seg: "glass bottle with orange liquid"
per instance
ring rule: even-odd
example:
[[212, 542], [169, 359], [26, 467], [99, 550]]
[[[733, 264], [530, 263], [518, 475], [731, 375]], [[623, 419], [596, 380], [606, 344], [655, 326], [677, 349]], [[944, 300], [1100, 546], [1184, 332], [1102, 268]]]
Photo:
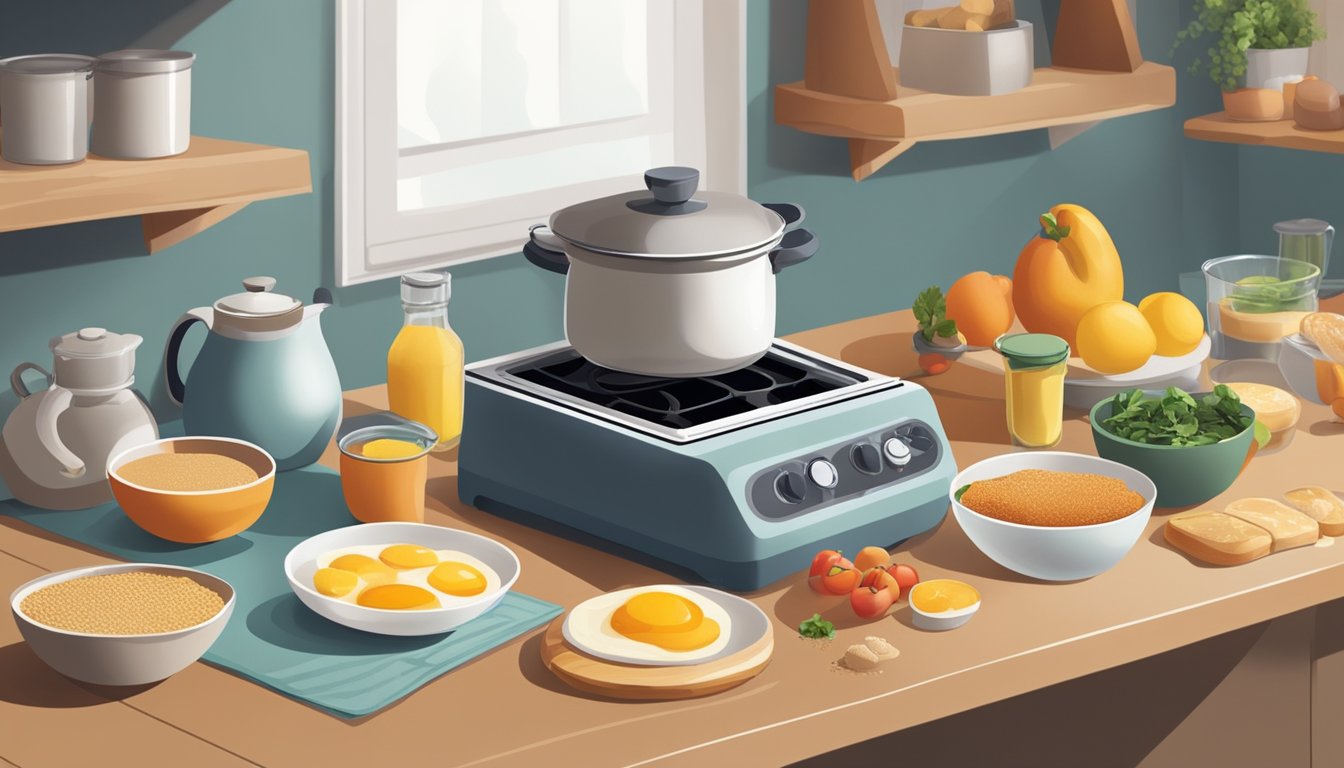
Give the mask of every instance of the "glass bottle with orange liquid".
[[450, 275], [442, 273], [411, 273], [401, 277], [401, 294], [405, 322], [388, 352], [388, 394], [390, 409], [398, 415], [431, 427], [439, 436], [433, 451], [446, 450], [458, 445], [462, 427], [463, 399], [464, 353], [462, 341], [449, 327], [447, 309], [450, 293]]

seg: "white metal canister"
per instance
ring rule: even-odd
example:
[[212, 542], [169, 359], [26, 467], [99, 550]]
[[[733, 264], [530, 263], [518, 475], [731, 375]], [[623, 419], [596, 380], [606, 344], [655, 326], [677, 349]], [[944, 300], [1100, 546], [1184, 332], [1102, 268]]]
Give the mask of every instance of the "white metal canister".
[[93, 128], [92, 150], [95, 154], [115, 159], [147, 159], [181, 154], [188, 149], [190, 140], [191, 70], [196, 55], [183, 51], [139, 49], [128, 49], [101, 55], [94, 68], [95, 83], [99, 96], [98, 115]]
[[0, 157], [9, 162], [40, 165], [73, 163], [85, 159], [89, 144], [89, 120], [92, 107], [92, 96], [89, 82], [95, 61], [92, 57], [70, 54], [41, 54], [0, 59], [0, 117], [3, 121], [3, 139], [0, 143]]

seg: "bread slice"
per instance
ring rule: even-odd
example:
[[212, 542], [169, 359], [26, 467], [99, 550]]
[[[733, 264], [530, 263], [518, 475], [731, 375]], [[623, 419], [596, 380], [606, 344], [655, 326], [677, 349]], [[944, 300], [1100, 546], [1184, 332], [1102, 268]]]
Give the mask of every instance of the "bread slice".
[[1164, 527], [1164, 535], [1167, 542], [1197, 559], [1211, 564], [1229, 566], [1242, 564], [1269, 555], [1272, 549], [1273, 538], [1267, 530], [1236, 517], [1212, 510], [1199, 510], [1175, 515], [1169, 519]]
[[1277, 552], [1296, 547], [1309, 545], [1320, 539], [1320, 527], [1316, 520], [1280, 502], [1266, 498], [1248, 498], [1233, 502], [1224, 509], [1225, 513], [1260, 527], [1269, 532], [1273, 539], [1272, 551]]
[[1318, 312], [1304, 316], [1300, 323], [1300, 332], [1336, 363], [1344, 363], [1344, 316], [1334, 313]]
[[1344, 501], [1327, 489], [1316, 486], [1309, 486], [1290, 491], [1284, 494], [1288, 504], [1317, 521], [1322, 535], [1335, 537], [1344, 536]]

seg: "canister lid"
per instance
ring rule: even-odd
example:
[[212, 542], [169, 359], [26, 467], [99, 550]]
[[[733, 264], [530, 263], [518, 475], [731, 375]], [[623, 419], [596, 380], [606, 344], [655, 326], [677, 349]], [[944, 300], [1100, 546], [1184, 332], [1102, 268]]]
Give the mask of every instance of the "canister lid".
[[1303, 218], [1279, 222], [1273, 225], [1274, 231], [1279, 234], [1296, 235], [1314, 235], [1323, 234], [1332, 226], [1327, 222], [1319, 219]]
[[1005, 357], [1011, 368], [1018, 369], [1052, 365], [1067, 360], [1070, 350], [1067, 341], [1055, 335], [1038, 333], [1022, 333], [1002, 336], [994, 342], [994, 349]]
[[149, 49], [125, 49], [104, 54], [98, 57], [96, 67], [99, 71], [141, 74], [171, 73], [188, 69], [194, 64], [195, 54], [186, 51]]
[[115, 357], [134, 350], [143, 342], [143, 338], [137, 335], [112, 333], [101, 327], [88, 327], [75, 332], [56, 337], [50, 340], [49, 345], [55, 355], [65, 358], [82, 358], [86, 359]]
[[451, 294], [451, 275], [447, 273], [433, 272], [408, 273], [401, 277], [401, 299], [404, 305], [429, 306], [447, 303]]
[[302, 302], [288, 296], [271, 292], [277, 283], [273, 277], [258, 276], [247, 278], [243, 281], [245, 292], [227, 296], [216, 302], [215, 308], [223, 313], [246, 318], [273, 317], [294, 311], [302, 306]]
[[29, 75], [71, 76], [77, 74], [87, 73], [93, 69], [96, 60], [92, 57], [74, 54], [37, 54], [0, 59], [0, 70], [14, 74]]
[[653, 258], [693, 259], [732, 255], [772, 245], [782, 236], [786, 225], [779, 214], [746, 197], [732, 193], [697, 191], [700, 173], [692, 168], [670, 166], [651, 169], [645, 173], [646, 190], [628, 192], [579, 203], [557, 211], [550, 219], [550, 228], [557, 237], [592, 251], [614, 255]]

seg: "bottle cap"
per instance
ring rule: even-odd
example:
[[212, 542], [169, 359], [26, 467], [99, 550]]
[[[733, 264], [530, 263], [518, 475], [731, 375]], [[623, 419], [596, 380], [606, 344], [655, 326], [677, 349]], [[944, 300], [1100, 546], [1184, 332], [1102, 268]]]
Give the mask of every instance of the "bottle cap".
[[404, 305], [429, 306], [446, 304], [451, 294], [451, 275], [446, 273], [432, 272], [417, 272], [401, 276], [401, 300]]

